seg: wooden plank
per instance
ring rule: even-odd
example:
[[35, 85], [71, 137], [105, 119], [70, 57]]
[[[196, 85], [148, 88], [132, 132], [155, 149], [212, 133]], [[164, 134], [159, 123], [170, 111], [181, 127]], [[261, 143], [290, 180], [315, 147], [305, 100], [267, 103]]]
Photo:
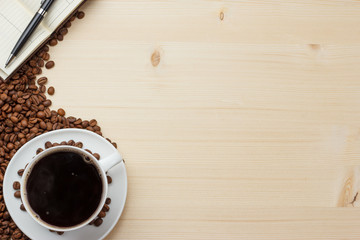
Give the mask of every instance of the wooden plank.
[[45, 73], [56, 88], [56, 94], [52, 99], [55, 107], [64, 107], [69, 115], [98, 119], [104, 135], [116, 141], [127, 162], [129, 178], [129, 194], [124, 214], [117, 226], [107, 239], [360, 239], [359, 203], [350, 204], [359, 190], [360, 138], [360, 43], [359, 26], [360, 3], [356, 1], [229, 1], [190, 0], [158, 1], [92, 0], [85, 5], [86, 19], [74, 23], [64, 41], [50, 52], [57, 67]]

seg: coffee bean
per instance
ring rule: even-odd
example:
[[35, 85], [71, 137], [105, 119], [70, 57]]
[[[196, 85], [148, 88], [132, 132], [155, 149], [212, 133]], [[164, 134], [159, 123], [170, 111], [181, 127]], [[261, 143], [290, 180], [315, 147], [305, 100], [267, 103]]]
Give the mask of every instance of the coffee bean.
[[37, 53], [37, 55], [41, 60], [43, 58], [45, 53], [47, 53], [45, 51], [41, 51]]
[[93, 127], [97, 125], [97, 121], [94, 119], [92, 119], [92, 121], [91, 119], [89, 123], [91, 127]]
[[52, 123], [48, 122], [46, 124], [46, 130], [48, 131], [52, 130]]
[[5, 211], [6, 207], [4, 203], [0, 203], [0, 212], [1, 212]]
[[111, 204], [111, 198], [107, 198], [105, 203], [107, 204]]
[[110, 208], [107, 204], [103, 204], [105, 205], [103, 206], [102, 211], [108, 212], [110, 209]]
[[37, 127], [34, 127], [30, 129], [30, 132], [36, 134], [40, 131], [39, 130]]
[[106, 214], [105, 211], [101, 211], [98, 215], [98, 217], [103, 218], [107, 215]]
[[14, 147], [15, 147], [13, 143], [9, 142], [7, 145], [7, 148], [10, 150], [14, 149]]
[[27, 127], [28, 125], [28, 123], [27, 119], [23, 119], [21, 122], [22, 127]]
[[17, 232], [13, 234], [12, 237], [14, 239], [20, 239], [22, 237], [22, 233], [21, 232]]
[[3, 101], [6, 101], [8, 97], [5, 93], [4, 93], [0, 95], [0, 99]]
[[21, 138], [20, 143], [22, 145], [23, 145], [28, 141], [24, 138]]
[[38, 154], [43, 151], [45, 151], [41, 148], [38, 148], [36, 152], [36, 154]]
[[65, 114], [65, 113], [64, 109], [60, 108], [59, 107], [58, 111], [57, 111], [60, 116], [64, 116]]
[[37, 111], [37, 117], [43, 119], [45, 118], [45, 113], [43, 111], [39, 111], [38, 113]]
[[47, 83], [48, 79], [47, 77], [42, 77], [38, 79], [37, 82], [39, 85], [43, 85]]
[[57, 36], [57, 40], [59, 41], [63, 41], [64, 37], [63, 35], [59, 34]]
[[19, 169], [21, 170], [17, 170], [19, 171], [17, 172], [19, 176], [22, 176], [24, 171], [24, 169]]
[[100, 226], [103, 222], [104, 221], [100, 218], [97, 218], [94, 223], [94, 224], [96, 227]]
[[46, 108], [47, 107], [51, 106], [52, 103], [51, 100], [48, 99], [44, 101], [43, 104]]
[[20, 198], [21, 196], [21, 195], [20, 191], [16, 191], [14, 194], [15, 198]]
[[26, 211], [26, 210], [23, 204], [22, 205], [21, 203], [20, 208], [22, 211]]
[[63, 232], [58, 231], [57, 234], [59, 235], [63, 235], [65, 233]]
[[31, 67], [35, 67], [37, 64], [38, 63], [34, 60], [30, 60], [29, 64]]
[[42, 48], [42, 51], [47, 52], [51, 49], [46, 45]]
[[49, 45], [52, 46], [56, 46], [58, 42], [57, 41], [55, 38], [53, 38], [49, 41]]
[[87, 149], [84, 150], [86, 151], [91, 154], [92, 154], [91, 150]]
[[40, 88], [39, 88], [41, 93], [45, 93], [46, 91], [46, 87], [43, 85], [41, 85]]
[[17, 117], [13, 116], [11, 116], [10, 119], [13, 123], [17, 123], [19, 120]]
[[45, 149], [51, 148], [53, 146], [51, 142], [49, 141], [48, 140], [45, 144]]
[[43, 73], [41, 72], [43, 71], [39, 68], [36, 67], [32, 69], [32, 73], [35, 75]]
[[100, 155], [97, 153], [93, 153], [93, 156], [98, 160], [100, 160]]
[[81, 123], [81, 124], [83, 128], [87, 128], [89, 125], [89, 121], [86, 120]]
[[70, 28], [72, 24], [71, 23], [69, 20], [68, 22], [66, 22], [64, 26], [67, 28]]
[[55, 66], [55, 62], [53, 61], [48, 61], [45, 65], [46, 68], [49, 69], [53, 68]]
[[48, 93], [49, 95], [53, 95], [55, 92], [54, 86], [53, 88], [52, 86], [48, 88]]
[[44, 67], [44, 63], [45, 65], [44, 60], [40, 59], [37, 61], [38, 68], [39, 66], [40, 68]]
[[17, 112], [21, 112], [22, 110], [22, 106], [19, 104], [18, 104], [14, 107], [14, 111]]
[[112, 182], [112, 178], [109, 176], [107, 176], [107, 180], [110, 185]]
[[83, 11], [79, 11], [77, 14], [77, 18], [80, 19], [84, 18], [85, 14]]
[[89, 224], [89, 225], [93, 225], [96, 219], [93, 219]]
[[47, 126], [45, 122], [43, 121], [41, 121], [39, 125], [40, 128], [44, 130], [48, 127]]
[[68, 29], [66, 28], [61, 28], [59, 31], [60, 34], [64, 36], [65, 35], [68, 33]]
[[16, 227], [16, 225], [12, 220], [9, 224], [10, 229], [15, 229]]
[[80, 125], [82, 122], [81, 118], [78, 119], [72, 124], [76, 125]]
[[83, 143], [81, 142], [77, 142], [76, 141], [75, 146], [81, 148], [83, 147]]
[[13, 189], [15, 190], [19, 190], [20, 188], [20, 182], [16, 181], [13, 183]]
[[50, 54], [46, 52], [47, 53], [44, 53], [42, 58], [44, 59], [42, 60], [48, 61], [50, 58]]

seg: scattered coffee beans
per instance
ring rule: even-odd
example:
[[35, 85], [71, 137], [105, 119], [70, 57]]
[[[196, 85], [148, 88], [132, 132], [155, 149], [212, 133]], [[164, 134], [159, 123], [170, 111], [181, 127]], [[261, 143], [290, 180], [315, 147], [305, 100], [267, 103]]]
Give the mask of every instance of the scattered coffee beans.
[[[54, 46], [58, 44], [60, 34], [62, 39], [67, 33], [72, 21], [74, 21], [76, 17], [80, 19], [86, 15], [82, 12], [76, 12], [62, 28], [49, 39], [48, 44], [44, 46], [14, 74], [10, 80], [6, 82], [0, 81], [0, 240], [8, 240], [29, 239], [26, 235], [22, 233], [11, 218], [6, 208], [3, 197], [2, 183], [7, 166], [18, 149], [27, 142], [43, 133], [58, 129], [67, 128], [78, 128], [87, 129], [96, 133], [102, 136], [101, 129], [94, 120], [92, 121], [94, 126], [90, 126], [89, 121], [71, 116], [68, 117], [62, 116], [56, 111], [49, 109], [52, 103], [45, 94], [46, 89], [45, 84], [49, 83], [47, 78], [36, 78], [42, 71], [43, 67], [49, 68], [54, 67], [55, 62], [50, 63], [49, 45]], [[96, 226], [100, 226], [103, 220], [98, 218], [92, 223]], [[53, 95], [55, 90], [52, 86], [48, 90], [48, 95]], [[21, 177], [25, 169], [20, 169], [17, 174]], [[20, 205], [20, 210], [25, 211], [24, 205]], [[20, 191], [18, 191], [13, 194], [20, 197]], [[81, 143], [75, 143], [75, 146], [82, 147]], [[107, 139], [111, 143], [116, 147], [116, 144]]]

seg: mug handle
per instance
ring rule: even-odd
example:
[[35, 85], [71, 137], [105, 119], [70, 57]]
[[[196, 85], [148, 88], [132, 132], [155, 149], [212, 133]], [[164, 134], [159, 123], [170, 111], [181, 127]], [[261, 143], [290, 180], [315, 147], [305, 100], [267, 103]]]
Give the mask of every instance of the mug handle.
[[109, 156], [105, 158], [100, 160], [99, 163], [100, 167], [106, 172], [114, 166], [122, 162], [123, 160], [122, 156], [116, 150], [116, 152]]

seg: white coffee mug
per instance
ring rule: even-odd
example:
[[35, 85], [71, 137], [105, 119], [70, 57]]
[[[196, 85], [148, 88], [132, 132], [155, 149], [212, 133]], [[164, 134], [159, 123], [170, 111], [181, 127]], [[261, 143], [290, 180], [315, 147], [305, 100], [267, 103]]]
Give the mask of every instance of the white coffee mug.
[[[107, 197], [108, 187], [106, 172], [111, 168], [122, 161], [121, 155], [117, 152], [99, 161], [91, 154], [80, 148], [71, 146], [59, 145], [60, 146], [55, 146], [45, 150], [34, 157], [34, 158], [28, 165], [24, 171], [21, 181], [21, 198], [24, 206], [26, 210], [35, 221], [44, 227], [51, 230], [64, 232], [78, 229], [86, 225], [96, 218], [102, 209], [105, 203]], [[98, 206], [92, 215], [86, 220], [74, 226], [66, 227], [61, 227], [50, 224], [42, 220], [29, 204], [27, 191], [26, 189], [27, 181], [34, 167], [40, 160], [47, 156], [57, 152], [71, 152], [76, 153], [85, 158], [88, 163], [92, 164], [97, 170], [101, 179], [102, 185], [102, 192], [100, 202]]]

